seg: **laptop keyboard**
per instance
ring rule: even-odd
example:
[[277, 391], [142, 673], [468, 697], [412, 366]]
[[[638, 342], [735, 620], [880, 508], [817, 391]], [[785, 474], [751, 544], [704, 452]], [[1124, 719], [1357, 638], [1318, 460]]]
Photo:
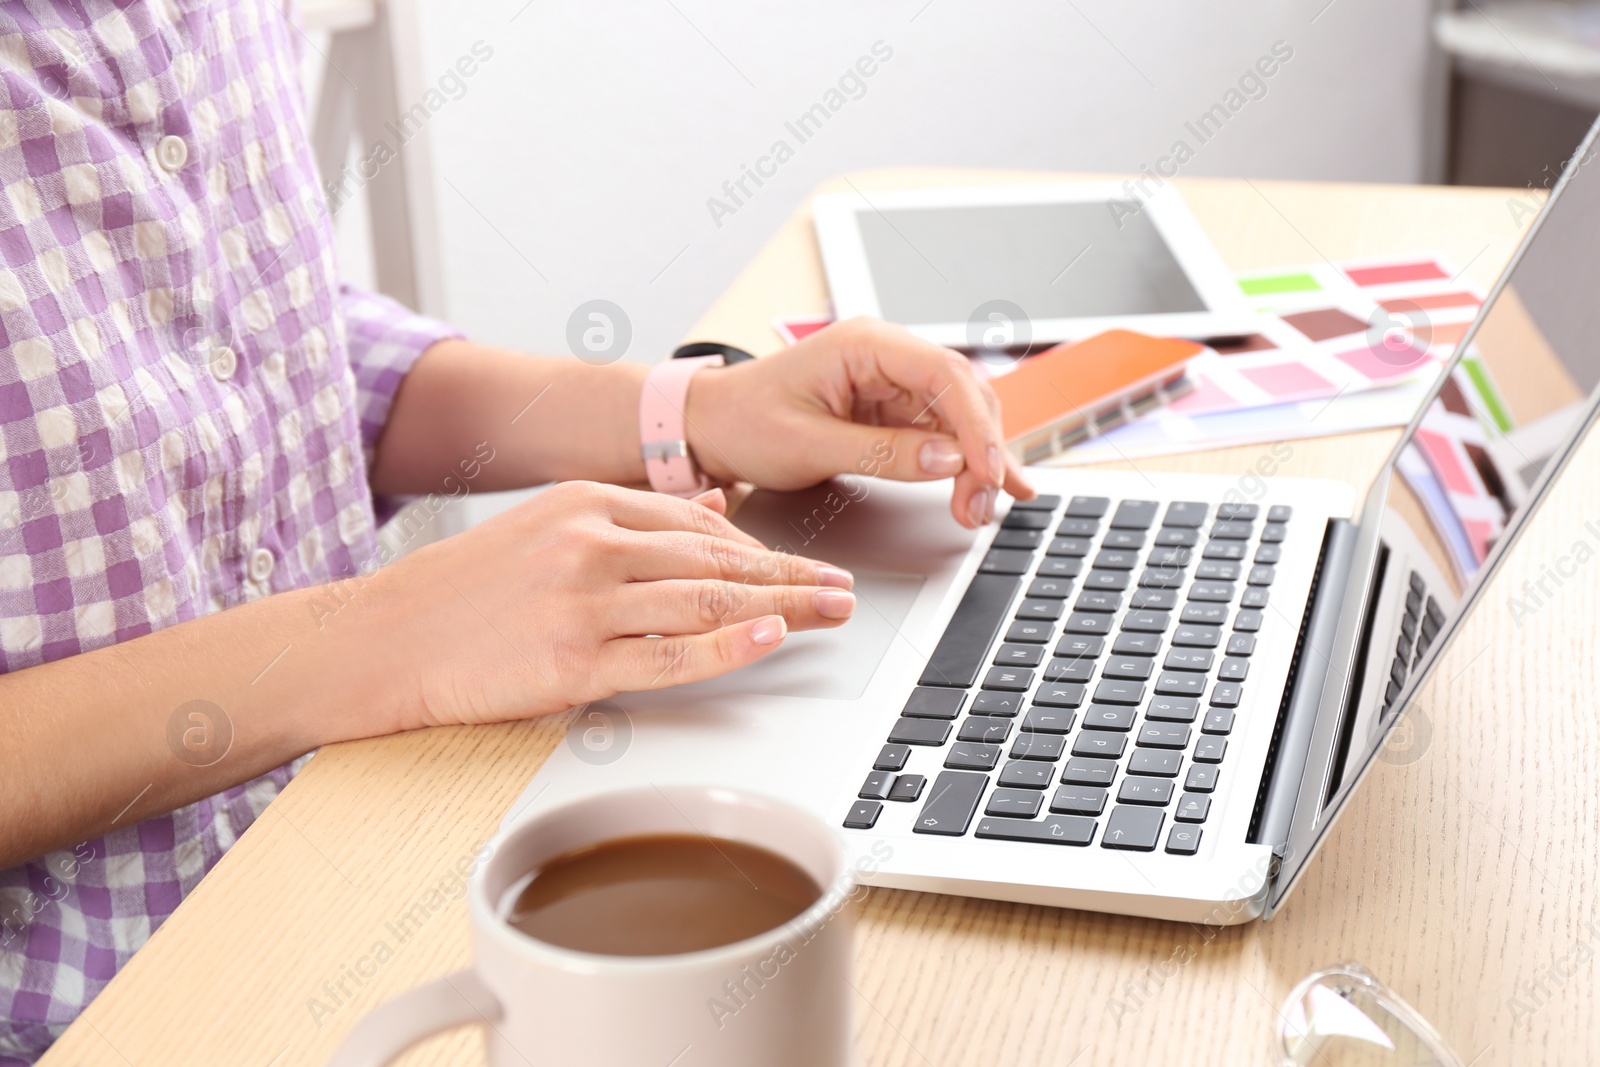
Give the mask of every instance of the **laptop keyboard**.
[[[1193, 856], [1226, 764], [1228, 744], [1292, 512], [1287, 506], [1131, 500], [1045, 496], [1012, 506], [843, 821], [849, 829], [872, 829], [888, 803], [922, 803], [912, 825], [916, 833], [1090, 846]], [[943, 768], [934, 779], [902, 771], [916, 746], [940, 748]]]
[[1409, 575], [1407, 592], [1396, 651], [1383, 701], [1382, 714], [1388, 715], [1410, 672], [1414, 671], [1436, 637], [1446, 617], [1433, 596], [1428, 594], [1425, 580], [1414, 570]]

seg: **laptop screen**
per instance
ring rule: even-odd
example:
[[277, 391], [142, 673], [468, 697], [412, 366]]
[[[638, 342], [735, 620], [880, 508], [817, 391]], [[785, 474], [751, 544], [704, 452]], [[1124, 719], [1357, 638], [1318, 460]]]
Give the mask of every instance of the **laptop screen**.
[[[1600, 397], [1600, 298], [1600, 159], [1595, 127], [1572, 158], [1550, 201], [1465, 336], [1430, 399], [1402, 437], [1369, 497], [1361, 519], [1363, 540], [1376, 529], [1371, 582], [1362, 627], [1365, 655], [1358, 656], [1320, 810], [1304, 819], [1297, 809], [1285, 868], [1272, 896], [1281, 899], [1337, 810], [1376, 754], [1397, 717], [1552, 477], [1589, 424]], [[1470, 298], [1470, 293], [1445, 293], [1387, 306], [1394, 327], [1373, 351], [1401, 366], [1418, 358], [1444, 308]], [[1565, 580], [1556, 562], [1528, 589], [1512, 591], [1512, 610], [1538, 610]], [[1526, 191], [1507, 195], [1506, 226], [1525, 226], [1539, 210], [1537, 197]]]

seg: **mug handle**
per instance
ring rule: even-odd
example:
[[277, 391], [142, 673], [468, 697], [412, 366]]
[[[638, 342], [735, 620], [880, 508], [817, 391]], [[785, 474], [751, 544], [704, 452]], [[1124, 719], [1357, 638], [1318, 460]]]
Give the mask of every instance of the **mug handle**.
[[473, 969], [460, 971], [411, 990], [381, 1005], [358, 1023], [341, 1043], [328, 1063], [328, 1067], [384, 1067], [417, 1041], [452, 1028], [475, 1022], [496, 1023], [502, 1018], [502, 1006]]

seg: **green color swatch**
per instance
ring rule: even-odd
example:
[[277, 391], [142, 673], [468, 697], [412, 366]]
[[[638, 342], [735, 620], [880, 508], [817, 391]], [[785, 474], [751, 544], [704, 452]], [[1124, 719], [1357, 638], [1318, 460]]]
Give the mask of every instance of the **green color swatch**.
[[1258, 296], [1288, 293], [1319, 291], [1322, 287], [1310, 273], [1298, 272], [1293, 273], [1239, 280], [1239, 285], [1246, 296]]
[[1497, 388], [1480, 360], [1474, 356], [1463, 357], [1461, 365], [1473, 383], [1480, 398], [1501, 433], [1508, 433], [1515, 428], [1514, 423]]

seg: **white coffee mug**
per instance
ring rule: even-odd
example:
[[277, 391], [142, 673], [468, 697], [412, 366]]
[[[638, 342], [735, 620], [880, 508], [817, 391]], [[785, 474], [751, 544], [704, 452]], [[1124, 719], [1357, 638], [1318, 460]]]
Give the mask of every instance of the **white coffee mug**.
[[[426, 1036], [463, 1024], [484, 1024], [491, 1067], [639, 1067], [842, 1067], [850, 1061], [852, 947], [850, 901], [855, 886], [832, 829], [793, 807], [756, 795], [717, 788], [665, 787], [596, 795], [553, 809], [501, 833], [490, 858], [473, 877], [468, 892], [475, 953], [474, 967], [410, 991], [376, 1009], [352, 1030], [329, 1062], [334, 1067], [380, 1067]], [[513, 928], [504, 919], [512, 890], [528, 873], [556, 856], [612, 839], [655, 834], [702, 834], [762, 847], [794, 862], [823, 888], [822, 896], [797, 918], [757, 937], [710, 949], [671, 956], [611, 956], [582, 952], [541, 942]]]

